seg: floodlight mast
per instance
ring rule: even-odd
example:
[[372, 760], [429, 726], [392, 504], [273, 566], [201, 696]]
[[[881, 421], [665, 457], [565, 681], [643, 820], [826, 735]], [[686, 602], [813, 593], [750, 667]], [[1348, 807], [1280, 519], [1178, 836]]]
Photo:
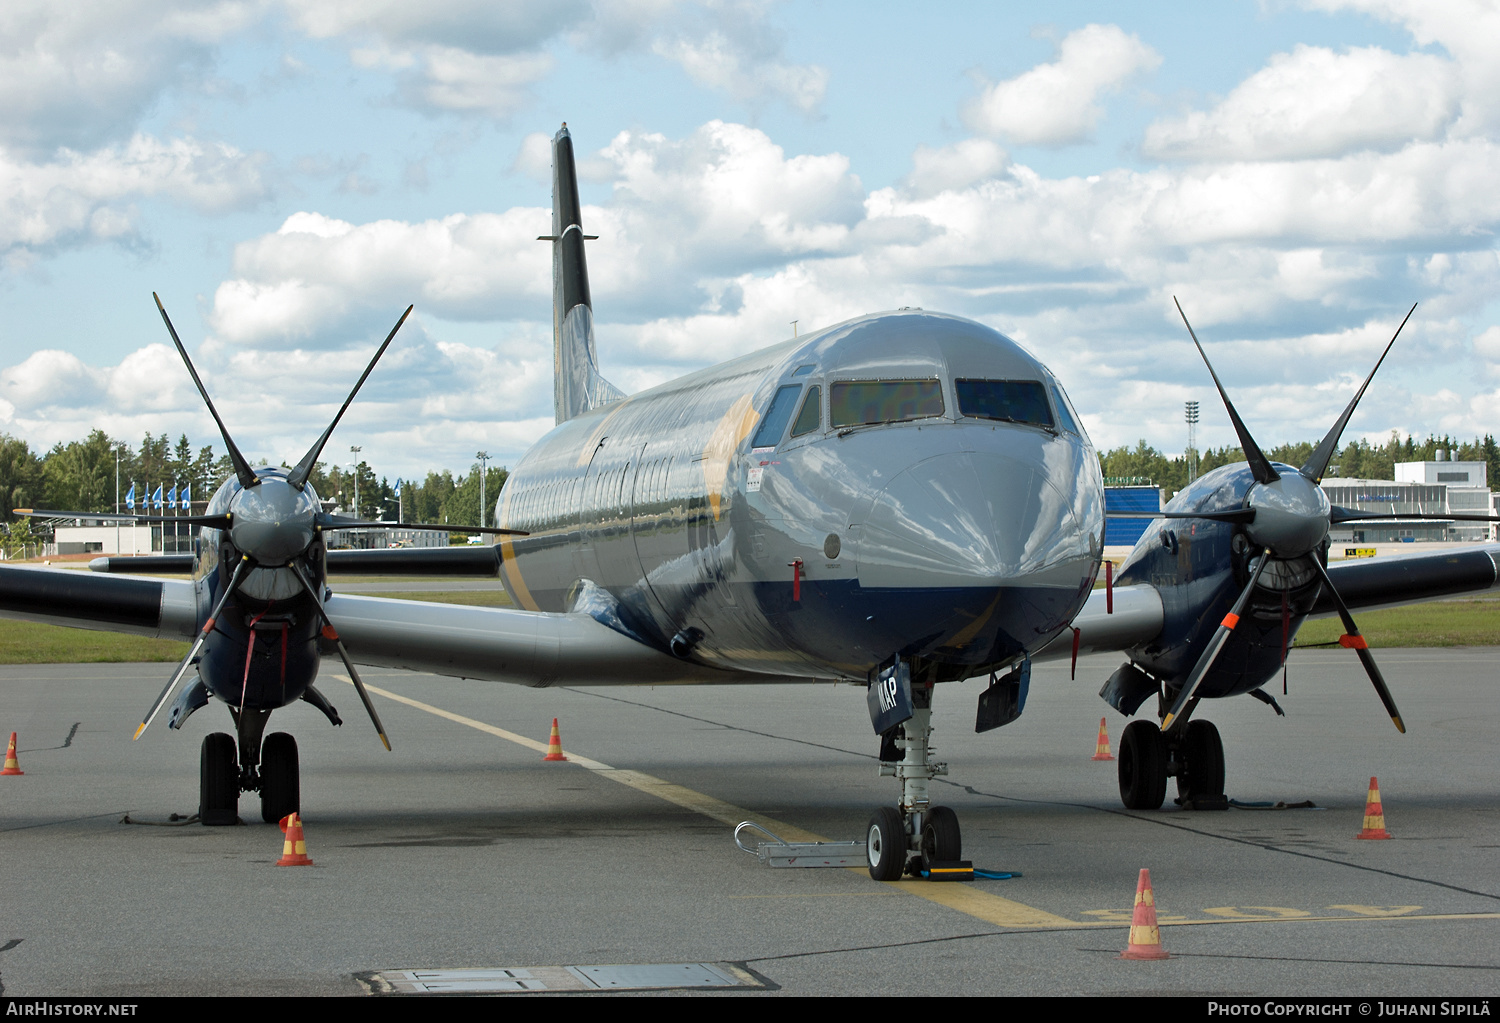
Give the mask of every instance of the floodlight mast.
[[1199, 421], [1199, 403], [1195, 401], [1186, 401], [1185, 406], [1185, 419], [1188, 426], [1186, 455], [1188, 484], [1192, 482], [1197, 478], [1199, 461], [1196, 445], [1196, 426]]

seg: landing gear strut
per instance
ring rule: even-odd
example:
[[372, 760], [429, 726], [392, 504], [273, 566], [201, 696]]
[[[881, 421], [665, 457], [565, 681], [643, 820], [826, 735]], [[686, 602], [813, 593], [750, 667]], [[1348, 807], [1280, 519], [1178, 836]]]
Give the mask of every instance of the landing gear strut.
[[1187, 723], [1186, 728], [1165, 735], [1152, 721], [1142, 720], [1129, 724], [1122, 734], [1118, 764], [1119, 787], [1122, 803], [1129, 809], [1159, 809], [1164, 802], [1168, 776], [1177, 778], [1178, 804], [1192, 804], [1198, 809], [1224, 808], [1225, 764], [1222, 742], [1215, 726], [1207, 721], [1195, 720]]
[[904, 873], [918, 874], [932, 862], [962, 859], [961, 835], [956, 815], [950, 808], [930, 805], [929, 782], [935, 777], [948, 774], [947, 764], [931, 760], [931, 711], [932, 683], [911, 685], [913, 713], [883, 744], [881, 774], [897, 777], [902, 787], [899, 807], [879, 807], [868, 821], [867, 842], [870, 875], [880, 881], [898, 881]]

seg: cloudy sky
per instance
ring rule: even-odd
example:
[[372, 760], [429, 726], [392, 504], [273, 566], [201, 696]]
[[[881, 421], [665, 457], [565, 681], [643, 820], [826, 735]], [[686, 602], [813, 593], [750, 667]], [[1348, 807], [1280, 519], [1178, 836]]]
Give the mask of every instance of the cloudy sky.
[[753, 0], [424, 0], [6, 0], [0, 18], [0, 430], [44, 448], [100, 428], [135, 445], [145, 430], [220, 444], [150, 300], [158, 290], [242, 448], [254, 459], [297, 461], [326, 423], [379, 340], [409, 302], [417, 309], [327, 448], [345, 461], [350, 444], [388, 477], [467, 467], [480, 447], [510, 465], [552, 425], [550, 275], [548, 138], [565, 119], [579, 149], [602, 370], [628, 392], [785, 338], [864, 313], [910, 304], [976, 318], [1016, 338], [1057, 371], [1101, 448], [1145, 439], [1171, 453], [1183, 449], [1182, 401], [1202, 401], [1201, 447], [1234, 437], [1171, 304], [1178, 295], [1260, 443], [1319, 437], [1413, 301], [1421, 304], [1351, 427], [1350, 435], [1500, 432], [1500, 4], [1483, 0], [1321, 0], [1206, 3], [899, 4]]

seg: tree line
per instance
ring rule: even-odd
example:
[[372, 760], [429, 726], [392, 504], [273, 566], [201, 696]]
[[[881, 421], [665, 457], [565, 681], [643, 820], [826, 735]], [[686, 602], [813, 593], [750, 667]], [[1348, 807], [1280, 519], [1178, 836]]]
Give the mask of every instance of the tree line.
[[[14, 508], [38, 508], [102, 513], [116, 511], [116, 464], [120, 510], [131, 485], [136, 484], [136, 511], [143, 511], [143, 502], [161, 484], [164, 495], [173, 488], [190, 487], [194, 510], [201, 512], [208, 499], [233, 470], [227, 454], [215, 455], [213, 444], [195, 448], [183, 434], [174, 446], [165, 433], [153, 437], [148, 431], [138, 447], [109, 437], [101, 430], [94, 430], [84, 440], [57, 444], [46, 452], [34, 451], [26, 441], [0, 433], [0, 512], [7, 523], [15, 520]], [[423, 482], [404, 481], [399, 505], [405, 521], [453, 524], [457, 527], [480, 525], [480, 465], [476, 462], [467, 473], [429, 472]], [[334, 500], [347, 513], [368, 520], [395, 520], [399, 509], [394, 484], [362, 461], [352, 467], [319, 462], [309, 479], [320, 498]], [[507, 468], [490, 466], [485, 474], [486, 522], [493, 525], [493, 504], [508, 477]]]
[[[1446, 450], [1451, 461], [1485, 462], [1491, 487], [1500, 481], [1500, 446], [1493, 435], [1461, 443], [1446, 435], [1439, 437], [1430, 434], [1424, 441], [1393, 431], [1384, 444], [1373, 445], [1362, 439], [1352, 441], [1336, 451], [1329, 464], [1328, 477], [1394, 480], [1395, 463], [1433, 460], [1437, 450]], [[1168, 499], [1189, 483], [1187, 456], [1168, 457], [1141, 439], [1134, 448], [1121, 447], [1100, 454], [1105, 477], [1146, 477], [1161, 488]], [[1269, 459], [1296, 466], [1304, 464], [1316, 446], [1315, 440], [1279, 445], [1264, 452]], [[1244, 461], [1244, 455], [1237, 445], [1206, 449], [1199, 455], [1199, 476], [1219, 466]]]
[[[215, 455], [212, 444], [195, 448], [184, 434], [173, 445], [165, 433], [154, 437], [148, 432], [136, 449], [95, 429], [83, 440], [57, 444], [47, 452], [33, 452], [26, 441], [0, 433], [0, 508], [6, 521], [14, 520], [13, 508], [30, 507], [97, 512], [115, 510], [117, 457], [121, 502], [133, 481], [137, 486], [137, 510], [144, 490], [190, 486], [197, 511], [233, 471], [227, 455]], [[1448, 450], [1450, 460], [1486, 462], [1492, 486], [1500, 479], [1500, 447], [1492, 434], [1462, 444], [1447, 435], [1419, 440], [1393, 432], [1383, 445], [1355, 439], [1338, 450], [1330, 462], [1329, 476], [1393, 479], [1395, 462], [1431, 460], [1438, 449]], [[466, 473], [429, 472], [423, 481], [404, 481], [399, 508], [404, 521], [470, 526], [480, 525], [480, 465], [476, 461]], [[399, 509], [394, 484], [361, 460], [355, 467], [319, 462], [310, 479], [319, 496], [366, 520], [395, 520]], [[1120, 447], [1099, 455], [1105, 477], [1148, 477], [1170, 497], [1187, 484], [1187, 456], [1168, 457], [1142, 439], [1135, 447]], [[1237, 445], [1204, 450], [1199, 457], [1199, 474], [1244, 459]], [[1265, 452], [1270, 459], [1299, 466], [1311, 455], [1315, 441], [1282, 444]], [[505, 467], [489, 467], [485, 473], [486, 523], [493, 525], [493, 507], [509, 475]]]

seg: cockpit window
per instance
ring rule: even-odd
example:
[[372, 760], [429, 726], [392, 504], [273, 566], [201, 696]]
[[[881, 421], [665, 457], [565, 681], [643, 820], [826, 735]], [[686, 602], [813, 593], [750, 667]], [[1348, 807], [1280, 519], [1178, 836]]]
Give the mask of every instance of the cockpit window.
[[899, 421], [943, 415], [944, 407], [940, 383], [936, 379], [922, 380], [849, 381], [836, 382], [831, 385], [830, 419], [834, 428], [849, 426]]
[[798, 437], [816, 429], [821, 425], [820, 386], [811, 386], [791, 430], [791, 437]]
[[1038, 381], [1016, 380], [985, 380], [959, 379], [954, 382], [961, 415], [989, 419], [1037, 425], [1052, 428], [1055, 423], [1043, 385]]
[[1075, 419], [1068, 401], [1060, 388], [1054, 385], [1052, 390], [1058, 415], [1062, 425], [1065, 429], [1079, 436], [1083, 436], [1082, 430]]
[[801, 385], [784, 385], [777, 390], [752, 441], [752, 447], [774, 447], [779, 442], [796, 406], [796, 399], [801, 390]]

